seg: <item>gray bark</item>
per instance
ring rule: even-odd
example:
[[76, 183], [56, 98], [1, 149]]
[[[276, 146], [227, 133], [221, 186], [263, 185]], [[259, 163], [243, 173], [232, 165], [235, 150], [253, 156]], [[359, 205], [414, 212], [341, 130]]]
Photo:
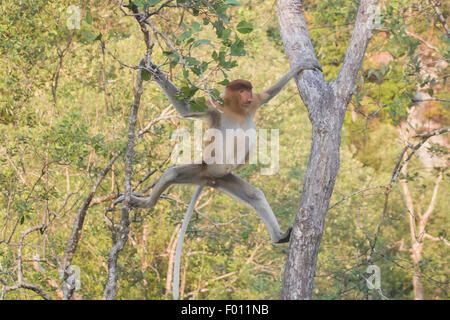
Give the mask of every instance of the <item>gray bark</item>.
[[[282, 295], [282, 299], [311, 299], [318, 252], [325, 219], [340, 163], [339, 152], [342, 126], [347, 106], [350, 101], [357, 75], [362, 63], [363, 59], [371, 34], [373, 20], [378, 0], [361, 0], [354, 28], [348, 49], [341, 69], [335, 81], [329, 83], [324, 80], [322, 73], [318, 70], [306, 70], [300, 74], [296, 80], [299, 93], [308, 111], [309, 118], [312, 124], [311, 150], [299, 207], [294, 224], [286, 262]], [[302, 2], [298, 0], [278, 0], [277, 4], [280, 29], [283, 42], [290, 64], [295, 65], [300, 59], [317, 60], [307, 31], [306, 24], [302, 14]]]
[[99, 186], [111, 168], [115, 161], [122, 153], [120, 151], [111, 159], [101, 173], [92, 187], [90, 192], [87, 198], [81, 207], [77, 211], [72, 227], [72, 232], [67, 242], [60, 270], [62, 282], [63, 300], [70, 300], [74, 294], [75, 288], [75, 280], [73, 277], [73, 272], [70, 267], [74, 255], [80, 239], [84, 222], [88, 209]]
[[[140, 69], [136, 77], [136, 82], [134, 92], [134, 98], [129, 118], [128, 140], [125, 158], [125, 164], [124, 199], [122, 209], [121, 219], [119, 227], [113, 231], [113, 245], [110, 250], [110, 254], [108, 260], [108, 276], [103, 298], [106, 300], [113, 300], [116, 295], [117, 282], [118, 278], [117, 271], [117, 266], [118, 256], [120, 252], [124, 247], [128, 239], [129, 229], [130, 197], [131, 199], [132, 188], [131, 181], [133, 168], [132, 163], [134, 154], [135, 138], [135, 130], [140, 101], [143, 91], [142, 69]], [[140, 63], [140, 67], [144, 67], [144, 59]]]

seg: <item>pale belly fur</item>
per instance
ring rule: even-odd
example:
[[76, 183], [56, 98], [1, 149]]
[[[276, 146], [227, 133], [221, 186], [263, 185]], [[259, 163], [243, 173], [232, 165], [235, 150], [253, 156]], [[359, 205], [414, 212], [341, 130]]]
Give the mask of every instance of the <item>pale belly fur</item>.
[[256, 136], [256, 128], [252, 118], [240, 123], [237, 122], [226, 115], [222, 114], [220, 124], [217, 130], [209, 131], [210, 136], [214, 136], [214, 142], [207, 146], [203, 153], [203, 159], [207, 166], [207, 171], [211, 176], [220, 177], [228, 174], [244, 165], [249, 154], [256, 146], [257, 137]]

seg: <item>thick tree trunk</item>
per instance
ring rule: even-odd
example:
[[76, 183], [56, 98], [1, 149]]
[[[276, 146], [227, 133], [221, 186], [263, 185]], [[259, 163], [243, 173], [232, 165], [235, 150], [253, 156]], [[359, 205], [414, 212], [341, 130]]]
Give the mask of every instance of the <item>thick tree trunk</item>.
[[[282, 299], [311, 299], [315, 272], [320, 242], [322, 236], [325, 217], [334, 186], [339, 166], [339, 151], [341, 139], [341, 131], [346, 109], [352, 95], [354, 85], [370, 38], [373, 19], [378, 1], [374, 0], [361, 0], [354, 29], [343, 65], [336, 80], [330, 83], [325, 81], [321, 72], [317, 70], [306, 70], [301, 73], [296, 80], [297, 85], [300, 95], [308, 110], [309, 118], [312, 124], [312, 135], [310, 155], [300, 202], [291, 237], [286, 263], [282, 295]], [[286, 52], [291, 65], [295, 65], [300, 59], [315, 60], [314, 50], [307, 32], [307, 28], [302, 13], [302, 2], [298, 0], [278, 0], [277, 5], [280, 30]]]
[[299, 210], [297, 214], [291, 239], [286, 265], [282, 295], [283, 299], [311, 299], [313, 283], [320, 242], [322, 236], [325, 216], [330, 200], [339, 166], [340, 127], [343, 121], [337, 117], [332, 119], [325, 119], [330, 126], [325, 132], [318, 125], [313, 126], [312, 143], [310, 156], [302, 193]]
[[423, 300], [423, 290], [422, 279], [422, 275], [420, 271], [420, 267], [417, 263], [417, 265], [414, 265], [415, 270], [413, 272], [413, 285], [414, 299], [417, 300]]

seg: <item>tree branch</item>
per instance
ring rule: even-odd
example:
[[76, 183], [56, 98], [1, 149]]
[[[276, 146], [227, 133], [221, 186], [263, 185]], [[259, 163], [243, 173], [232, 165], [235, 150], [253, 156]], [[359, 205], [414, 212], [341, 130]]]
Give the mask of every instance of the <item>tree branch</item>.
[[[113, 243], [108, 260], [108, 275], [107, 282], [104, 293], [104, 299], [111, 300], [115, 298], [118, 275], [117, 274], [117, 265], [118, 255], [125, 245], [128, 238], [129, 230], [129, 218], [130, 206], [129, 204], [132, 190], [131, 179], [133, 169], [132, 164], [135, 142], [135, 130], [140, 102], [143, 91], [142, 68], [137, 74], [134, 92], [134, 99], [129, 117], [128, 140], [127, 149], [125, 157], [125, 166], [124, 199], [120, 224], [118, 229], [113, 229]], [[145, 59], [141, 59], [140, 66], [145, 65]]]
[[[292, 68], [297, 65], [300, 59], [308, 61], [317, 61], [315, 64], [319, 64], [317, 60], [307, 29], [306, 23], [302, 11], [302, 1], [298, 0], [277, 0], [277, 6], [278, 20], [280, 27], [280, 32], [286, 53]], [[318, 105], [322, 104], [318, 102], [327, 90], [328, 85], [320, 71], [317, 69], [315, 70], [305, 70], [296, 78], [296, 82], [300, 95], [308, 110], [311, 118], [315, 118], [314, 115]]]
[[25, 282], [23, 278], [23, 245], [24, 239], [28, 234], [38, 230], [42, 232], [45, 230], [46, 226], [45, 224], [41, 224], [30, 228], [23, 231], [20, 238], [19, 245], [17, 261], [17, 278], [18, 276], [17, 284], [10, 286], [6, 286], [6, 280], [0, 278], [0, 282], [2, 282], [5, 286], [2, 290], [7, 291], [15, 290], [21, 288], [27, 289], [35, 292], [39, 295], [46, 300], [51, 300], [50, 296], [44, 291], [36, 285]]
[[122, 153], [122, 152], [115, 154], [97, 178], [87, 198], [81, 207], [77, 211], [73, 225], [71, 234], [67, 242], [60, 271], [62, 280], [63, 294], [63, 299], [67, 300], [72, 298], [75, 288], [74, 284], [68, 281], [72, 274], [72, 272], [69, 268], [72, 262], [73, 257], [80, 239], [83, 226], [87, 211], [91, 204], [94, 195], [97, 189], [117, 159]]
[[[446, 127], [437, 129], [427, 133], [418, 134], [413, 137], [423, 138], [420, 142], [415, 145], [409, 144], [405, 146], [400, 155], [397, 163], [393, 171], [390, 183], [391, 186], [397, 179], [398, 175], [402, 168], [411, 158], [424, 143], [431, 137], [437, 135], [443, 134], [450, 131], [450, 127]], [[408, 149], [412, 149], [412, 152], [404, 159], [404, 155]]]
[[443, 170], [441, 170], [437, 179], [429, 205], [426, 212], [425, 213], [420, 220], [419, 236], [423, 236], [424, 233], [425, 235], [425, 231], [426, 225], [431, 214], [434, 210], [438, 192], [443, 176]]
[[437, 129], [427, 133], [417, 134], [413, 137], [419, 137], [425, 139], [427, 139], [433, 136], [442, 134], [450, 131], [450, 127], [446, 127], [438, 129]]
[[430, 2], [437, 15], [439, 20], [443, 26], [446, 32], [448, 38], [449, 36], [450, 38], [450, 30], [446, 22], [446, 20], [435, 1], [431, 0], [430, 1]]
[[361, 67], [368, 43], [372, 35], [372, 27], [376, 8], [378, 4], [378, 0], [361, 0], [356, 19], [353, 31], [343, 64], [335, 81], [336, 89], [336, 95], [343, 101], [346, 107], [351, 98], [358, 73]]
[[[150, 33], [148, 26], [152, 29], [153, 33], [161, 35], [164, 39], [171, 50], [178, 53], [178, 51], [167, 37], [156, 29], [148, 20], [149, 17], [140, 12], [137, 6], [130, 2], [130, 5], [126, 6], [132, 11], [140, 27], [143, 34], [147, 49], [147, 51], [144, 65], [142, 67], [151, 73], [153, 80], [155, 80], [167, 96], [169, 100], [174, 106], [179, 113], [183, 116], [191, 112], [190, 108], [188, 103], [177, 98], [181, 91], [171, 82], [168, 79], [164, 73], [154, 64], [150, 60], [150, 58], [154, 44], [151, 40]], [[182, 55], [180, 55], [180, 59], [181, 63], [188, 67]], [[164, 4], [168, 6], [168, 2]], [[163, 4], [161, 8], [162, 10]]]
[[442, 237], [435, 237], [430, 235], [426, 233], [424, 235], [425, 240], [426, 239], [428, 239], [434, 241], [442, 241], [444, 242], [446, 246], [450, 246], [450, 245], [449, 241]]

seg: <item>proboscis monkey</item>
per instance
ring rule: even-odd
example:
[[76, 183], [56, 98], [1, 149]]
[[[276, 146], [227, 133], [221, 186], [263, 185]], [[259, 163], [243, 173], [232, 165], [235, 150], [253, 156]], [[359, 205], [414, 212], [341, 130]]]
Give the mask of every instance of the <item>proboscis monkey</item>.
[[[223, 141], [224, 151], [223, 157], [224, 161], [220, 162], [214, 161], [214, 153], [203, 153], [203, 162], [199, 164], [188, 164], [171, 167], [157, 180], [149, 197], [143, 199], [131, 194], [130, 205], [141, 208], [150, 208], [155, 205], [163, 191], [172, 184], [192, 184], [198, 186], [192, 198], [183, 223], [176, 252], [174, 283], [174, 298], [178, 298], [179, 265], [184, 233], [197, 200], [204, 186], [210, 186], [223, 192], [254, 209], [259, 215], [269, 232], [273, 242], [278, 243], [289, 242], [292, 227], [285, 232], [282, 232], [275, 216], [262, 191], [232, 173], [241, 167], [247, 158], [252, 148], [256, 145], [255, 141], [249, 141], [248, 147], [245, 143], [245, 152], [241, 153], [246, 159], [236, 159], [235, 152], [230, 158], [226, 153], [225, 145], [228, 141]], [[270, 87], [261, 93], [253, 93], [253, 87], [249, 81], [240, 79], [232, 81], [226, 86], [223, 98], [224, 106], [208, 104], [208, 109], [202, 112], [192, 112], [187, 102], [177, 99], [179, 91], [155, 65], [151, 65], [152, 77], [160, 86], [179, 113], [184, 117], [205, 118], [208, 122], [210, 127], [220, 131], [225, 139], [227, 129], [241, 129], [245, 131], [249, 129], [256, 129], [254, 122], [254, 116], [259, 107], [276, 96], [289, 81], [300, 72], [304, 70], [322, 69], [317, 61], [302, 61], [295, 66]], [[119, 202], [123, 200], [123, 195], [114, 202]], [[235, 161], [229, 161], [231, 157]]]

